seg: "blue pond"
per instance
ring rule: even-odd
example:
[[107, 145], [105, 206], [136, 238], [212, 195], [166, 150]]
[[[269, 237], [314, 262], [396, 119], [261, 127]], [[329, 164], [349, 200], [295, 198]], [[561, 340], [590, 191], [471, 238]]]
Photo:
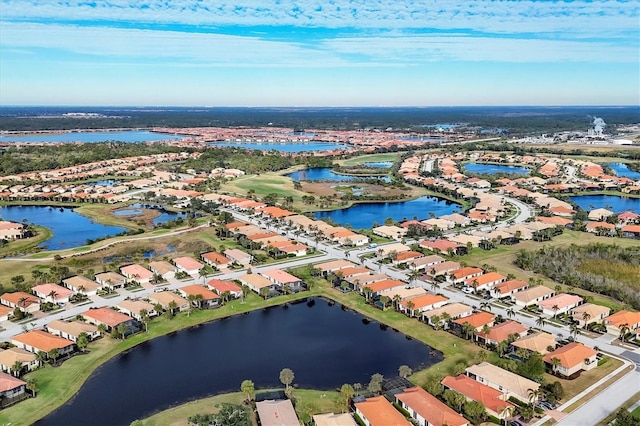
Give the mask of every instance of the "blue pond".
[[185, 221], [187, 218], [187, 213], [181, 212], [174, 212], [166, 210], [160, 206], [150, 205], [145, 205], [137, 203], [129, 205], [125, 208], [116, 210], [113, 212], [114, 216], [120, 217], [127, 216], [137, 216], [142, 214], [145, 209], [151, 209], [158, 210], [161, 214], [153, 219], [153, 224], [156, 225], [166, 222], [170, 220], [174, 220], [180, 217]]
[[313, 213], [317, 219], [331, 218], [335, 223], [342, 225], [350, 224], [354, 229], [370, 229], [374, 222], [383, 223], [385, 219], [390, 217], [397, 221], [402, 221], [404, 218], [411, 219], [415, 216], [420, 220], [426, 219], [430, 217], [430, 213], [434, 213], [436, 217], [460, 211], [462, 206], [436, 197], [424, 196], [414, 200], [403, 202], [392, 202], [378, 203], [356, 204], [348, 208], [330, 211]]
[[67, 249], [82, 246], [86, 244], [87, 239], [96, 239], [115, 235], [127, 230], [120, 227], [103, 225], [77, 213], [70, 208], [65, 208], [42, 206], [1, 206], [0, 211], [0, 217], [10, 221], [21, 222], [24, 218], [30, 223], [46, 227], [53, 232], [53, 236], [42, 243], [41, 247], [51, 250]]
[[86, 183], [86, 185], [93, 186], [114, 186], [120, 183], [122, 181], [113, 179], [108, 179], [106, 180], [102, 180], [90, 182]]
[[471, 162], [464, 164], [464, 170], [471, 173], [482, 174], [496, 174], [500, 173], [509, 174], [522, 175], [526, 175], [530, 173], [530, 169], [522, 167], [503, 165], [490, 164], [478, 163]]
[[155, 412], [192, 400], [226, 392], [237, 392], [242, 381], [250, 378], [258, 390], [282, 387], [278, 373], [284, 368], [290, 368], [295, 374], [294, 384], [300, 388], [335, 389], [346, 383], [368, 383], [372, 374], [379, 373], [388, 378], [397, 376], [399, 366], [407, 365], [414, 370], [425, 368], [444, 359], [441, 353], [388, 327], [370, 320], [339, 305], [322, 299], [312, 299], [281, 306], [277, 306], [190, 328], [145, 342], [106, 362], [82, 386], [74, 398], [36, 425], [128, 425], [135, 419], [144, 418]]
[[615, 172], [616, 176], [620, 177], [624, 177], [635, 180], [640, 180], [640, 173], [632, 170], [628, 168], [627, 164], [623, 163], [607, 163]]
[[363, 176], [345, 175], [334, 173], [331, 168], [322, 167], [324, 168], [311, 168], [294, 172], [286, 175], [284, 175], [291, 178], [295, 181], [350, 181], [368, 179], [378, 179], [386, 182], [390, 182], [390, 177], [386, 176]]
[[632, 198], [608, 195], [585, 195], [581, 196], [570, 196], [571, 201], [575, 203], [588, 212], [593, 209], [605, 208], [614, 212], [615, 213], [621, 213], [629, 210], [640, 214], [640, 198]]
[[218, 142], [210, 143], [209, 146], [226, 147], [232, 147], [248, 149], [269, 151], [274, 150], [279, 152], [294, 153], [301, 152], [322, 151], [348, 148], [346, 145], [326, 142], [312, 142], [306, 143], [268, 143], [246, 142]]
[[0, 142], [11, 142], [60, 143], [78, 142], [89, 143], [95, 143], [109, 141], [115, 141], [132, 143], [151, 142], [165, 140], [178, 140], [185, 137], [168, 134], [158, 133], [147, 131], [115, 131], [111, 132], [75, 132], [55, 134], [10, 135], [0, 136]]
[[367, 162], [363, 163], [364, 167], [379, 168], [389, 168], [393, 166], [393, 161], [388, 161], [390, 162]]

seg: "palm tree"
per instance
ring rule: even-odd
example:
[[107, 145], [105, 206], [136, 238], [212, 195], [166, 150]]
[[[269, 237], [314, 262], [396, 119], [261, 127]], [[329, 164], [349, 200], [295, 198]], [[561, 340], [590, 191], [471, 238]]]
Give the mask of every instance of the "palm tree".
[[289, 387], [293, 381], [295, 376], [293, 371], [292, 370], [288, 368], [284, 368], [280, 373], [279, 377], [281, 382], [285, 385], [285, 392], [288, 393], [289, 391]]
[[466, 339], [470, 340], [476, 333], [476, 329], [474, 326], [467, 322], [465, 322], [462, 327], [462, 330], [466, 337]]
[[359, 393], [359, 392], [362, 388], [362, 384], [360, 383], [355, 383], [354, 382], [353, 387], [356, 393], [356, 397]]
[[50, 359], [51, 359], [54, 364], [59, 356], [59, 352], [57, 348], [52, 348], [47, 354], [49, 358]]
[[252, 401], [255, 395], [255, 387], [254, 383], [250, 380], [243, 380], [241, 384], [241, 390], [246, 396], [248, 401]]
[[538, 400], [542, 393], [539, 389], [528, 389], [527, 392], [530, 403], [534, 403]]
[[415, 304], [413, 301], [409, 300], [406, 304], [407, 308], [407, 312], [411, 318], [414, 314], [413, 309], [415, 308]]
[[536, 321], [536, 326], [543, 328], [547, 321], [544, 317], [540, 316]]
[[591, 318], [591, 314], [590, 316], [589, 312], [585, 311], [584, 313], [583, 311], [582, 319], [584, 322], [584, 327], [586, 330], [589, 321]]
[[581, 334], [580, 329], [577, 323], [572, 323], [570, 326], [570, 334], [573, 335], [574, 341], [577, 341], [577, 335]]
[[22, 362], [18, 360], [16, 360], [10, 368], [11, 373], [16, 377], [19, 377], [23, 366]]
[[505, 354], [508, 349], [509, 343], [508, 345], [507, 341], [500, 341], [502, 342], [498, 342], [496, 346], [496, 351], [497, 351], [499, 356], [501, 357]]
[[394, 309], [397, 310], [398, 308], [399, 303], [401, 300], [401, 299], [400, 295], [396, 294], [395, 294], [392, 300]]
[[88, 333], [83, 332], [78, 335], [78, 337], [76, 341], [76, 345], [81, 352], [85, 352], [89, 342], [89, 338], [87, 334]]
[[499, 411], [499, 417], [503, 419], [504, 423], [505, 426], [507, 425], [507, 418], [512, 416], [514, 411], [514, 406], [510, 405], [506, 405], [502, 407], [501, 407]]
[[36, 353], [36, 359], [40, 367], [44, 365], [48, 358], [47, 357], [47, 353], [43, 351], [39, 351], [37, 352]]
[[410, 285], [413, 286], [420, 275], [419, 271], [415, 269], [413, 269], [408, 275]]
[[492, 308], [491, 307], [490, 303], [488, 301], [484, 301], [480, 303], [480, 309], [483, 310], [488, 311], [490, 312]]
[[623, 343], [626, 339], [626, 336], [631, 330], [629, 326], [629, 324], [625, 323], [620, 326], [620, 334], [619, 338]]
[[559, 366], [561, 365], [561, 361], [559, 358], [555, 357], [554, 356], [551, 360], [551, 364], [552, 368], [554, 374], [556, 374]]
[[515, 310], [513, 308], [509, 308], [506, 312], [507, 317], [510, 318], [514, 317], [516, 314]]
[[107, 329], [106, 325], [101, 323], [97, 327], [98, 332], [102, 335], [105, 333], [106, 333]]
[[367, 301], [368, 302], [373, 291], [370, 287], [366, 286], [362, 288], [362, 291], [365, 297], [365, 301]]
[[139, 312], [140, 319], [143, 324], [144, 324], [145, 328], [145, 332], [148, 332], [148, 326], [149, 320], [150, 320], [148, 311], [145, 309], [141, 309]]
[[171, 300], [168, 305], [168, 309], [172, 316], [175, 315], [175, 311], [178, 307], [177, 303], [173, 300]]
[[116, 328], [116, 332], [120, 335], [122, 336], [122, 340], [126, 339], [125, 338], [125, 334], [127, 330], [127, 327], [123, 324], [119, 324]]
[[443, 312], [442, 315], [441, 315], [445, 330], [446, 329], [448, 329], [450, 321], [452, 319], [450, 314], [447, 313], [449, 312]]
[[399, 375], [400, 377], [405, 378], [409, 376], [413, 373], [413, 371], [409, 366], [405, 365], [401, 365], [398, 370]]
[[555, 303], [552, 307], [552, 309], [554, 312], [554, 319], [556, 319], [558, 310], [559, 310], [559, 306], [556, 304]]

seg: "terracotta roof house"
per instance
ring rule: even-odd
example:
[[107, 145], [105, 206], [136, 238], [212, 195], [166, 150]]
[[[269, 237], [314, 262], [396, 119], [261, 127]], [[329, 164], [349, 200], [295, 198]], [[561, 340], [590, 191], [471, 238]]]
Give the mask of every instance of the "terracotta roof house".
[[504, 400], [505, 394], [501, 392], [475, 380], [463, 374], [455, 377], [451, 376], [445, 377], [441, 382], [445, 388], [453, 390], [462, 394], [469, 400], [479, 402], [484, 405], [488, 413], [500, 419], [504, 417], [504, 407], [513, 407], [512, 404]]
[[166, 261], [154, 261], [149, 263], [149, 268], [153, 273], [163, 277], [165, 279], [169, 279], [174, 277], [176, 271], [177, 273], [177, 268], [172, 264]]
[[73, 291], [59, 285], [51, 283], [45, 283], [32, 287], [32, 291], [36, 296], [45, 301], [53, 303], [65, 303], [69, 302], [69, 298], [73, 295]]
[[143, 300], [135, 299], [126, 299], [116, 305], [120, 310], [120, 312], [133, 318], [139, 321], [143, 320], [142, 319], [142, 315], [139, 313], [143, 310], [147, 310], [147, 316], [151, 318], [160, 314], [160, 312], [157, 312], [153, 304]]
[[527, 282], [519, 280], [509, 280], [496, 284], [491, 291], [493, 296], [499, 298], [506, 297], [516, 293], [519, 291], [525, 290], [529, 288], [529, 284]]
[[477, 291], [489, 290], [495, 285], [503, 282], [507, 280], [507, 277], [503, 275], [496, 272], [489, 272], [473, 278], [469, 278], [465, 281], [466, 285], [472, 287]]
[[452, 272], [453, 283], [460, 283], [480, 276], [485, 272], [481, 268], [475, 267], [462, 267]]
[[0, 220], [0, 240], [13, 240], [25, 238], [26, 234], [27, 227], [25, 224], [14, 222], [8, 221], [4, 221]]
[[540, 308], [542, 308], [543, 313], [547, 315], [553, 316], [567, 312], [573, 308], [582, 304], [584, 299], [579, 296], [562, 293], [542, 301], [538, 304]]
[[178, 270], [186, 273], [193, 276], [198, 274], [200, 270], [204, 265], [196, 260], [190, 257], [180, 257], [172, 259]]
[[[386, 280], [390, 278], [386, 274], [382, 273], [376, 274], [365, 274], [353, 276], [345, 279], [342, 281], [348, 282], [353, 288], [357, 290], [362, 289], [362, 287], [368, 284]], [[393, 289], [389, 291], [395, 291], [399, 289]]]
[[268, 400], [257, 402], [256, 407], [258, 417], [262, 426], [299, 426], [300, 423], [290, 400], [286, 399], [287, 400]]
[[95, 295], [97, 291], [100, 287], [100, 284], [81, 275], [76, 275], [62, 280], [62, 284], [66, 287], [71, 290], [75, 293], [81, 293], [90, 296]]
[[542, 355], [544, 355], [555, 349], [556, 345], [555, 337], [551, 334], [544, 332], [539, 332], [537, 333], [531, 334], [520, 338], [512, 343], [512, 347], [525, 349], [531, 352], [536, 352]]
[[623, 232], [622, 236], [628, 238], [639, 238], [640, 236], [640, 225], [626, 224], [628, 225], [623, 225], [621, 228], [622, 234]]
[[605, 318], [606, 323], [607, 333], [615, 335], [620, 335], [621, 330], [625, 325], [632, 331], [636, 330], [640, 328], [640, 312], [621, 310]]
[[21, 311], [30, 313], [40, 311], [40, 302], [39, 298], [31, 294], [23, 292], [14, 292], [12, 293], [4, 293], [0, 298], [0, 303], [11, 308], [15, 308], [18, 307]]
[[439, 426], [466, 426], [471, 425], [466, 419], [435, 397], [420, 387], [412, 387], [403, 390], [405, 391], [395, 394], [396, 401], [403, 409], [412, 414], [412, 418], [420, 425]]
[[383, 396], [379, 396], [368, 398], [362, 402], [354, 403], [355, 411], [358, 416], [366, 426], [409, 426], [411, 425], [399, 411], [395, 409], [391, 403]]
[[361, 291], [364, 295], [364, 288], [369, 288], [371, 291], [371, 296], [374, 297], [382, 295], [388, 293], [397, 289], [406, 287], [407, 285], [405, 282], [397, 280], [390, 279], [386, 279], [370, 283], [361, 286]]
[[209, 308], [218, 306], [221, 302], [220, 296], [203, 285], [199, 285], [195, 284], [182, 287], [178, 289], [179, 293], [188, 300], [189, 296], [198, 297], [198, 299], [194, 300], [192, 303], [200, 308]]
[[473, 314], [473, 309], [472, 307], [462, 303], [451, 303], [429, 311], [422, 312], [422, 319], [430, 325], [435, 327], [434, 318], [438, 316], [440, 325], [445, 325], [442, 318], [445, 313], [453, 320], [467, 317]]
[[208, 252], [201, 254], [202, 260], [206, 263], [217, 268], [224, 267], [231, 263], [231, 260], [223, 254], [214, 251]]
[[73, 341], [48, 333], [42, 330], [34, 330], [17, 335], [12, 338], [11, 343], [20, 348], [33, 353], [42, 352], [46, 352], [47, 353], [56, 348], [60, 356], [73, 352], [75, 345]]
[[543, 286], [535, 286], [537, 287], [532, 287], [526, 290], [520, 291], [513, 294], [511, 296], [512, 301], [514, 301], [516, 305], [524, 307], [531, 305], [537, 304], [542, 301], [551, 297], [556, 293], [553, 290], [547, 287]]
[[38, 367], [38, 362], [34, 353], [30, 352], [18, 347], [11, 347], [5, 350], [0, 350], [0, 370], [4, 372], [11, 373], [11, 370], [17, 361], [22, 364], [22, 370], [32, 371]]
[[436, 276], [449, 274], [459, 269], [460, 269], [461, 265], [457, 262], [453, 261], [447, 261], [430, 266], [426, 271], [427, 274], [434, 277]]
[[11, 400], [13, 399], [20, 400], [26, 392], [26, 382], [9, 374], [0, 371], [0, 396], [2, 399]]
[[291, 288], [300, 288], [304, 282], [301, 279], [283, 270], [279, 269], [272, 269], [263, 271], [259, 273], [273, 283], [280, 287], [287, 286]]
[[457, 254], [459, 250], [463, 248], [466, 250], [466, 248], [456, 243], [446, 240], [438, 239], [434, 241], [424, 240], [420, 242], [420, 246], [424, 247], [428, 249], [437, 253], [448, 253], [450, 249]]
[[357, 426], [357, 423], [349, 413], [333, 414], [335, 413], [328, 413], [324, 414], [317, 414], [313, 415], [313, 421], [316, 426]]
[[0, 322], [7, 321], [12, 313], [13, 311], [13, 309], [7, 306], [1, 305], [0, 306]]
[[126, 278], [118, 273], [112, 272], [105, 272], [101, 273], [95, 275], [95, 281], [103, 287], [107, 287], [113, 289], [121, 288], [125, 286]]
[[530, 389], [536, 391], [540, 388], [540, 384], [536, 382], [504, 369], [501, 368], [487, 362], [482, 363], [468, 367], [465, 371], [468, 376], [475, 380], [501, 392], [506, 394], [506, 399], [513, 397], [525, 403], [530, 403], [529, 392]]
[[189, 301], [186, 299], [170, 291], [163, 291], [159, 292], [150, 293], [149, 298], [153, 304], [158, 303], [166, 310], [170, 309], [169, 305], [173, 302], [178, 306], [174, 309], [179, 312], [188, 309], [189, 305]]
[[339, 270], [355, 266], [355, 264], [349, 261], [345, 260], [335, 260], [314, 265], [314, 267], [321, 271], [322, 274], [326, 276], [326, 274], [330, 272], [334, 272]]
[[476, 329], [479, 333], [485, 325], [493, 326], [495, 319], [495, 315], [485, 311], [481, 311], [473, 314], [467, 317], [457, 319], [452, 321], [460, 327], [464, 326], [465, 323], [468, 323]]
[[138, 264], [132, 264], [120, 268], [120, 273], [128, 279], [132, 281], [136, 281], [141, 284], [145, 283], [149, 283], [153, 277], [153, 273], [149, 270]]
[[80, 321], [70, 321], [54, 320], [47, 324], [46, 329], [48, 333], [76, 342], [80, 334], [85, 333], [89, 341], [91, 341], [100, 336], [96, 326]]
[[495, 345], [503, 341], [507, 340], [510, 336], [515, 335], [519, 337], [527, 336], [528, 328], [518, 322], [509, 320], [491, 327], [490, 332], [485, 335], [484, 331], [479, 331], [476, 337], [476, 340], [482, 340], [488, 345], [492, 344]]
[[575, 322], [576, 321], [579, 326], [583, 327], [591, 323], [596, 322], [600, 323], [604, 319], [610, 314], [610, 308], [605, 306], [590, 303], [586, 303], [571, 309], [569, 314]]
[[400, 311], [412, 317], [418, 316], [425, 311], [431, 310], [442, 307], [448, 302], [448, 298], [439, 295], [429, 294], [424, 294], [402, 301], [398, 305]]
[[106, 326], [107, 330], [111, 330], [116, 328], [122, 324], [129, 328], [135, 326], [135, 320], [132, 318], [122, 313], [106, 307], [102, 307], [100, 308], [92, 308], [82, 314], [86, 321], [97, 326], [103, 325]]
[[616, 225], [612, 223], [591, 221], [586, 223], [585, 228], [586, 232], [595, 233], [599, 235], [613, 235], [616, 229]]
[[341, 269], [335, 272], [335, 275], [340, 276], [345, 279], [357, 276], [370, 274], [371, 270], [369, 268], [360, 266], [355, 266], [353, 267], [349, 267]]
[[240, 298], [242, 295], [242, 288], [238, 285], [232, 281], [215, 279], [213, 279], [207, 282], [207, 287], [215, 292], [220, 296], [224, 293], [228, 291], [232, 298]]
[[245, 274], [237, 278], [244, 285], [250, 288], [250, 289], [260, 295], [263, 288], [267, 288], [269, 292], [274, 290], [278, 287], [273, 282], [261, 275], [256, 273], [250, 274]]
[[[551, 366], [557, 374], [567, 377], [572, 376], [582, 370], [588, 371], [596, 367], [598, 363], [597, 360], [597, 351], [577, 342], [572, 342], [547, 354], [543, 357], [543, 361]], [[554, 360], [557, 360], [558, 364], [556, 365]]]

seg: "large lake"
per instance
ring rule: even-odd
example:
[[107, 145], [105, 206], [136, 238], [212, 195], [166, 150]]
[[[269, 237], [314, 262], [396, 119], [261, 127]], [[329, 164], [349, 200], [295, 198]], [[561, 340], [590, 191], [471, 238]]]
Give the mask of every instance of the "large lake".
[[616, 176], [621, 177], [626, 177], [630, 179], [636, 180], [640, 180], [640, 172], [637, 172], [630, 169], [626, 163], [607, 163], [607, 165], [611, 167], [615, 172]]
[[349, 181], [371, 179], [375, 179], [390, 182], [390, 176], [362, 176], [338, 174], [333, 172], [331, 168], [325, 167], [320, 168], [311, 168], [302, 170], [284, 175], [291, 178], [295, 181]]
[[348, 224], [356, 229], [370, 229], [375, 221], [382, 225], [386, 218], [392, 218], [397, 221], [401, 221], [405, 218], [412, 219], [415, 215], [419, 220], [428, 219], [431, 212], [437, 217], [455, 212], [461, 211], [461, 205], [436, 197], [424, 196], [414, 200], [402, 202], [393, 202], [356, 204], [348, 208], [330, 211], [317, 212], [313, 215], [319, 219], [330, 218], [336, 223], [343, 225]]
[[146, 131], [118, 131], [106, 132], [74, 132], [51, 134], [10, 135], [0, 135], [0, 142], [62, 143], [78, 142], [89, 143], [94, 143], [110, 141], [114, 141], [131, 143], [152, 142], [166, 140], [178, 140], [186, 137], [182, 136]]
[[530, 173], [530, 169], [522, 167], [503, 165], [480, 163], [471, 162], [463, 164], [464, 170], [471, 173], [482, 174], [499, 174], [497, 173], [520, 175], [526, 175]]
[[209, 144], [210, 146], [225, 147], [232, 147], [256, 150], [273, 151], [290, 153], [320, 151], [324, 151], [349, 148], [345, 145], [327, 142], [322, 142], [312, 141], [307, 143], [276, 143], [240, 142], [213, 142]]
[[122, 227], [102, 225], [87, 217], [75, 212], [72, 208], [64, 208], [44, 206], [0, 206], [0, 215], [3, 219], [21, 223], [25, 218], [30, 223], [46, 227], [53, 232], [53, 236], [39, 245], [48, 250], [56, 250], [67, 249], [82, 246], [86, 244], [87, 239], [96, 239], [114, 235], [127, 230]]
[[600, 208], [605, 208], [611, 210], [615, 213], [621, 213], [630, 210], [640, 214], [640, 198], [632, 198], [608, 195], [585, 195], [581, 196], [573, 196], [569, 197], [571, 200], [582, 208], [587, 211]]
[[366, 386], [372, 374], [380, 373], [387, 377], [397, 377], [399, 366], [405, 364], [416, 370], [443, 360], [442, 354], [400, 333], [322, 299], [313, 299], [285, 306], [280, 306], [218, 321], [151, 340], [106, 363], [93, 374], [72, 400], [39, 423], [43, 425], [103, 425], [126, 424], [172, 406], [211, 395], [239, 390], [241, 382], [246, 379], [253, 380], [257, 389], [280, 387], [279, 372], [284, 368], [291, 368], [295, 375], [294, 384], [302, 388], [335, 389], [346, 383], [358, 382]]

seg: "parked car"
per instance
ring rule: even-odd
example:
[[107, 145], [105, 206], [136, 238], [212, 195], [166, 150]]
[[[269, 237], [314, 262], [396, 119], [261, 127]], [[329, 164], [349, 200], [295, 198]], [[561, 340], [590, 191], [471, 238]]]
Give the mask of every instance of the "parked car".
[[462, 291], [467, 294], [472, 294], [474, 293], [474, 289], [471, 287], [464, 287], [463, 286]]

